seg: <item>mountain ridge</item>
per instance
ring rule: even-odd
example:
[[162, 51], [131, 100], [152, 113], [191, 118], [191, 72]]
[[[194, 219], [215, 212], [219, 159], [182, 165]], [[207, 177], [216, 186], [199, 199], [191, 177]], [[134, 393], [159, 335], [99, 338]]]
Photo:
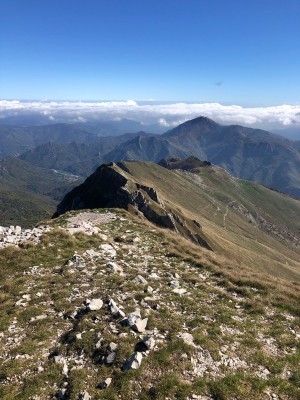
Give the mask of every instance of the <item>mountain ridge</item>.
[[[274, 271], [286, 270], [285, 262], [278, 264], [278, 259], [290, 253], [295, 260], [299, 259], [300, 238], [297, 217], [300, 212], [300, 201], [294, 199], [255, 183], [234, 178], [222, 168], [204, 163], [193, 171], [169, 170], [157, 164], [146, 162], [124, 162], [117, 164], [103, 164], [81, 185], [69, 192], [58, 206], [56, 216], [71, 210], [100, 208], [105, 207], [120, 207], [133, 212], [162, 227], [166, 227], [193, 240], [193, 235], [198, 235], [204, 239], [214, 251], [224, 252], [227, 243], [231, 243], [225, 254], [235, 258], [235, 250], [241, 257], [252, 258], [259, 252], [266, 255], [265, 261], [259, 261], [268, 269]], [[269, 256], [279, 266], [274, 269], [266, 260]], [[298, 280], [296, 270], [292, 268], [289, 273]], [[245, 254], [241, 255], [241, 248], [245, 248]], [[256, 244], [259, 235], [261, 245]], [[280, 248], [281, 257], [278, 252]]]
[[238, 177], [254, 180], [299, 197], [299, 176], [300, 154], [297, 148], [297, 143], [262, 130], [247, 128], [237, 125], [222, 126], [205, 117], [201, 117], [188, 121], [161, 135], [147, 134], [134, 134], [94, 139], [91, 144], [85, 144], [80, 153], [71, 158], [69, 164], [65, 166], [65, 160], [59, 162], [61, 152], [69, 151], [72, 155], [72, 150], [69, 144], [59, 145], [51, 160], [47, 161], [42, 159], [48, 154], [47, 145], [22, 155], [22, 159], [43, 167], [51, 166], [57, 169], [64, 169], [70, 172], [86, 176], [101, 163], [105, 162], [125, 160], [158, 161], [163, 158], [170, 157], [178, 157], [185, 158], [192, 155], [212, 162], [225, 168]]
[[0, 227], [1, 298], [0, 307], [0, 357], [3, 362], [0, 377], [0, 399], [43, 400], [51, 398], [66, 399], [183, 400], [267, 400], [274, 399], [293, 400], [299, 397], [299, 343], [300, 243], [299, 226], [300, 202], [255, 183], [235, 178], [222, 168], [192, 157], [186, 160], [172, 159], [160, 161], [164, 166], [147, 162], [126, 162], [103, 164], [82, 184], [67, 194], [58, 208], [56, 217], [42, 223], [34, 229], [24, 230], [20, 226]]
[[[134, 143], [126, 144], [124, 152], [111, 151], [110, 160], [116, 162], [121, 159], [159, 162], [161, 158], [174, 157], [186, 158], [192, 155], [203, 160], [207, 160], [226, 169], [236, 177], [255, 181], [291, 194], [300, 198], [300, 154], [296, 147], [295, 143], [289, 140], [262, 130], [247, 128], [238, 125], [228, 126], [222, 126], [206, 118], [201, 117], [184, 123], [160, 136], [156, 136], [150, 143], [149, 138], [143, 138], [144, 149]], [[150, 157], [152, 142], [155, 141], [156, 153]], [[159, 150], [164, 149], [164, 156]]]

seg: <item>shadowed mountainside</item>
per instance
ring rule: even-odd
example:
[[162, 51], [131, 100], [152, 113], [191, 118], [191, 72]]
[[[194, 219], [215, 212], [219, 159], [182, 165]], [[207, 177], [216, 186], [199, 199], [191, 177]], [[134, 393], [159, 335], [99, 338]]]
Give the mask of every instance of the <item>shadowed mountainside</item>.
[[128, 134], [117, 136], [98, 137], [93, 139], [92, 143], [80, 143], [73, 141], [70, 143], [61, 144], [50, 142], [43, 144], [20, 155], [19, 158], [34, 165], [46, 168], [61, 170], [83, 176], [86, 176], [92, 173], [103, 161], [103, 156], [111, 151], [125, 142], [130, 141], [132, 137], [139, 136], [146, 136], [150, 134], [143, 132]]
[[58, 201], [77, 184], [81, 183], [78, 177], [64, 172], [53, 171], [44, 169], [25, 162], [12, 156], [4, 160], [0, 161], [0, 225], [21, 225], [25, 227], [29, 227], [40, 221], [41, 219], [48, 218], [54, 211]]
[[93, 140], [96, 136], [89, 132], [71, 124], [51, 124], [53, 125], [31, 126], [22, 126], [0, 125], [0, 159], [8, 156], [21, 154], [37, 146], [50, 141], [55, 143], [62, 144], [74, 141], [81, 143], [87, 143]]

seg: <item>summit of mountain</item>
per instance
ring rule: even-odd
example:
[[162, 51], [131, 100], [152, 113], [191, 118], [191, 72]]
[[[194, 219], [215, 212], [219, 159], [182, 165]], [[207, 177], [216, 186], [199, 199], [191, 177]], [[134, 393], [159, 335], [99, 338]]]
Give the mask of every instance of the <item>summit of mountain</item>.
[[202, 133], [211, 132], [212, 130], [217, 131], [220, 127], [220, 125], [211, 119], [203, 116], [199, 116], [199, 117], [189, 120], [166, 132], [161, 136], [167, 137], [180, 136], [184, 136], [184, 137], [188, 136], [193, 135], [200, 132]]
[[191, 156], [186, 159], [182, 159], [178, 157], [172, 158], [172, 157], [164, 159], [158, 162], [158, 164], [166, 168], [171, 170], [174, 169], [179, 169], [194, 172], [196, 172], [203, 167], [212, 165], [210, 162], [206, 161], [199, 160], [197, 157]]

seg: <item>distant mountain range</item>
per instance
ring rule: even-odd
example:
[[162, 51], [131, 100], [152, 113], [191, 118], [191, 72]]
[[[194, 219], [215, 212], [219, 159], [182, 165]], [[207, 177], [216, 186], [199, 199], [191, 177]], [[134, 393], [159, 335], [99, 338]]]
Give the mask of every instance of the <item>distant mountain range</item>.
[[[162, 159], [196, 157], [224, 168], [235, 177], [255, 181], [278, 190], [300, 198], [300, 141], [292, 141], [266, 131], [236, 125], [222, 126], [207, 118], [201, 117], [184, 123], [160, 135], [141, 131], [119, 135], [98, 136], [96, 126], [80, 126], [80, 124], [56, 124], [45, 126], [22, 127], [10, 126], [0, 126], [0, 168], [0, 224], [22, 221], [22, 225], [31, 225], [52, 213], [58, 201], [71, 189], [96, 170], [100, 164], [126, 160], [153, 161], [159, 163]], [[183, 168], [183, 163], [173, 161], [172, 168]], [[19, 154], [18, 158], [5, 156]], [[88, 127], [89, 131], [82, 129]]]
[[[247, 128], [239, 125], [222, 126], [204, 116], [186, 122], [171, 130], [161, 135], [142, 132], [126, 134], [119, 136], [97, 137], [79, 130], [75, 130], [75, 136], [72, 136], [72, 130], [69, 126], [63, 143], [61, 138], [55, 143], [46, 143], [30, 150], [19, 156], [23, 160], [41, 167], [67, 171], [77, 175], [87, 176], [98, 166], [104, 162], [117, 162], [121, 160], [159, 161], [164, 158], [173, 157], [185, 158], [190, 156], [209, 161], [224, 168], [236, 177], [256, 181], [300, 198], [300, 142], [290, 140], [263, 130]], [[71, 137], [75, 143], [67, 142]]]
[[95, 135], [69, 124], [52, 124], [54, 125], [32, 126], [20, 126], [0, 125], [0, 159], [12, 155], [17, 155], [22, 153], [37, 146], [50, 141], [55, 143], [62, 144], [74, 141], [80, 143], [87, 143], [91, 141], [95, 138]]
[[94, 171], [104, 160], [104, 155], [108, 154], [118, 146], [131, 140], [132, 137], [147, 135], [146, 133], [140, 132], [139, 133], [129, 134], [131, 133], [118, 136], [100, 137], [94, 137], [93, 141], [82, 143], [75, 140], [71, 142], [62, 144], [50, 142], [42, 144], [20, 155], [19, 158], [29, 163], [45, 168], [61, 170], [83, 176], [86, 176]]
[[[12, 155], [18, 155], [45, 143], [50, 142], [58, 144], [64, 144], [74, 142], [82, 144], [86, 144], [96, 140], [98, 137], [117, 136], [123, 135], [128, 132], [140, 132], [145, 127], [140, 123], [135, 121], [123, 119], [119, 121], [92, 121], [77, 123], [66, 123], [46, 124], [42, 118], [39, 125], [30, 125], [27, 120], [22, 121], [22, 125], [17, 118], [18, 124], [12, 124], [13, 120], [2, 119], [0, 127], [0, 159]], [[163, 133], [162, 129], [159, 130], [157, 126], [149, 126], [146, 128], [156, 133]]]

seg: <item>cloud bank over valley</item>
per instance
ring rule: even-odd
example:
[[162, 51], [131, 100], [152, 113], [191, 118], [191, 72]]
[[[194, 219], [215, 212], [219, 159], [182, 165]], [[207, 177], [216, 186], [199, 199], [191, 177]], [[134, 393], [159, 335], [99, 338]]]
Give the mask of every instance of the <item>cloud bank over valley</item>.
[[45, 124], [65, 122], [70, 123], [84, 123], [90, 121], [120, 121], [124, 119], [132, 120], [141, 123], [147, 131], [147, 126], [155, 126], [163, 131], [171, 128], [190, 119], [200, 116], [205, 116], [225, 125], [236, 124], [265, 129], [300, 129], [300, 105], [283, 105], [267, 107], [244, 107], [237, 105], [224, 105], [217, 103], [188, 103], [182, 102], [164, 103], [152, 101], [146, 102], [137, 102], [133, 100], [121, 101], [101, 101], [97, 102], [75, 101], [34, 101], [0, 100], [0, 123], [4, 124], [8, 121], [26, 121]]

